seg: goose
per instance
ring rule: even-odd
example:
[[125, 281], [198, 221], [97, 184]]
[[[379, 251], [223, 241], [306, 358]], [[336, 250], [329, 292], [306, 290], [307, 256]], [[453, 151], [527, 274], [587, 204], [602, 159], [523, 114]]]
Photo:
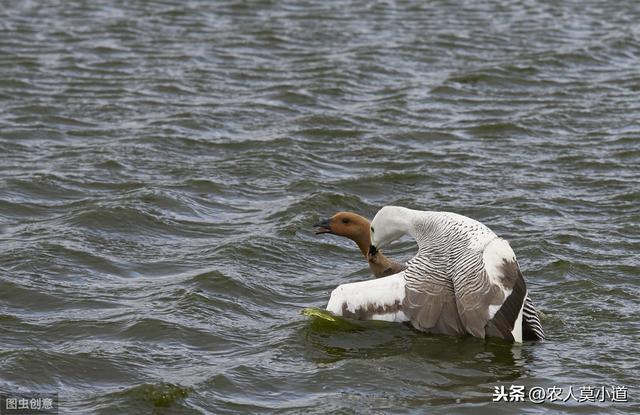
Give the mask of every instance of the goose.
[[[455, 213], [418, 211], [396, 206], [386, 206], [380, 210], [369, 227], [370, 243], [367, 253], [371, 269], [379, 279], [340, 285], [333, 291], [326, 309], [335, 314], [350, 318], [408, 322], [417, 329], [426, 332], [453, 335], [469, 334], [480, 338], [495, 337], [520, 343], [524, 340], [540, 340], [546, 338], [537, 313], [530, 299], [514, 253], [507, 241], [499, 237], [486, 226], [472, 219]], [[363, 227], [369, 220], [350, 212], [340, 212], [329, 219], [315, 225], [320, 229], [315, 233], [331, 233], [348, 237], [356, 242], [364, 254], [366, 244], [361, 236]], [[419, 253], [404, 266], [389, 260], [381, 254], [380, 249], [405, 234], [412, 236], [418, 244]], [[393, 269], [399, 271], [389, 276], [388, 264], [395, 264]]]
[[373, 255], [368, 255], [370, 242], [370, 224], [369, 220], [362, 216], [355, 213], [342, 211], [337, 213], [330, 218], [322, 220], [314, 225], [318, 229], [315, 234], [332, 234], [349, 238], [355, 242], [368, 262], [370, 268], [375, 277], [378, 278], [395, 274], [406, 269], [406, 265], [398, 263], [389, 259], [379, 250]]

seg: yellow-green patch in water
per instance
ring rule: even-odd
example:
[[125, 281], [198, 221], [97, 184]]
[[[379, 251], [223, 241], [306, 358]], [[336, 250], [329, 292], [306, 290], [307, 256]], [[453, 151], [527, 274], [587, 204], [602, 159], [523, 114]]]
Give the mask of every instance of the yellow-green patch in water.
[[312, 307], [302, 309], [301, 314], [308, 316], [314, 329], [327, 330], [338, 330], [355, 331], [364, 329], [363, 322], [360, 321], [347, 319], [343, 317], [335, 315], [328, 311], [323, 309]]
[[190, 389], [179, 385], [164, 382], [157, 384], [148, 384], [140, 385], [131, 392], [140, 396], [144, 400], [156, 407], [168, 407], [188, 396]]

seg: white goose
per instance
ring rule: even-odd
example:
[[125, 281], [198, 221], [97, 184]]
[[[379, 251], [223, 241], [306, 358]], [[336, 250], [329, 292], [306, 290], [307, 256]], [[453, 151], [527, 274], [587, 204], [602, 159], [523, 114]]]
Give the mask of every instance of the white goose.
[[545, 338], [535, 310], [527, 300], [527, 290], [514, 253], [507, 241], [499, 237], [480, 222], [455, 213], [418, 211], [396, 206], [385, 206], [377, 213], [371, 224], [371, 238], [370, 255], [375, 255], [378, 249], [406, 234], [412, 236], [418, 244], [418, 253], [407, 264], [407, 269], [391, 276], [368, 281], [340, 285], [332, 293], [326, 310], [348, 318], [410, 322], [416, 329], [427, 332], [454, 335], [470, 334], [482, 338], [489, 336], [517, 342], [523, 341], [523, 312], [529, 322], [525, 329], [524, 338]]

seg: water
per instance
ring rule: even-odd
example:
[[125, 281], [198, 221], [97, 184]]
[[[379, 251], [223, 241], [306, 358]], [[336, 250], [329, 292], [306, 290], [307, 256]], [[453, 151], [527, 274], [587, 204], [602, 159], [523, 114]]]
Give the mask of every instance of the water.
[[[156, 413], [619, 413], [639, 411], [640, 177], [640, 4], [626, 1], [461, 1], [399, 2], [15, 1], [1, 5], [0, 33], [0, 392], [41, 391], [60, 394], [61, 413], [87, 414]], [[384, 204], [457, 212], [480, 220], [513, 243], [536, 305], [543, 311], [548, 341], [515, 347], [496, 341], [423, 335], [406, 326], [371, 322], [354, 327], [328, 324], [300, 314], [305, 307], [324, 307], [335, 285], [370, 278], [366, 264], [352, 241], [313, 234], [312, 223], [339, 210], [352, 210], [370, 217]], [[598, 402], [491, 403], [495, 385], [569, 389], [585, 386], [627, 386], [629, 403]], [[386, 252], [393, 258], [406, 261], [415, 251], [414, 243], [405, 239]]]

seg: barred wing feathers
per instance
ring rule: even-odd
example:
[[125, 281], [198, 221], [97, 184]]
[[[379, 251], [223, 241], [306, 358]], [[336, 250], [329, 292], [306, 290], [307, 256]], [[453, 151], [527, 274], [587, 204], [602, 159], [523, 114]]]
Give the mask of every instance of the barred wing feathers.
[[419, 248], [418, 254], [409, 261], [405, 276], [406, 282], [406, 294], [403, 306], [414, 327], [428, 332], [452, 334], [468, 333], [477, 337], [493, 336], [522, 342], [522, 309], [526, 295], [526, 287], [513, 252], [506, 241], [497, 237], [489, 228], [474, 220], [454, 213], [438, 212], [415, 222], [411, 233], [417, 241]]

